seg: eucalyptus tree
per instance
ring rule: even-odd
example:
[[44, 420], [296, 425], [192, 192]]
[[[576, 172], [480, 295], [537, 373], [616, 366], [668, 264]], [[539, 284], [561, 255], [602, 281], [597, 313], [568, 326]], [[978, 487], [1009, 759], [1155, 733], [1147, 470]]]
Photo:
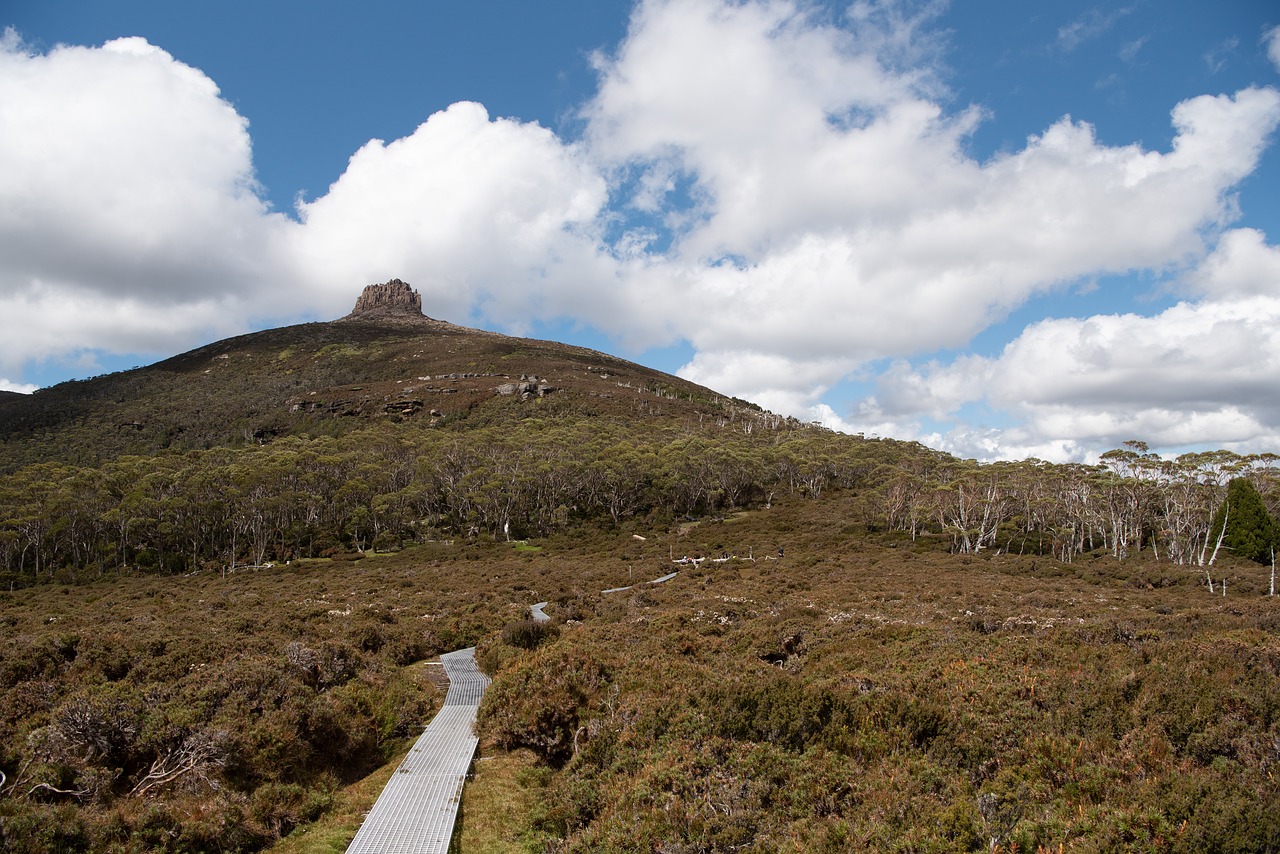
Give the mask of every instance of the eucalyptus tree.
[[592, 506], [597, 502], [607, 511], [615, 526], [625, 517], [651, 505], [655, 498], [653, 491], [654, 474], [659, 465], [659, 455], [652, 447], [630, 440], [620, 440], [596, 447], [582, 467], [588, 483], [592, 484]]
[[61, 467], [56, 464], [40, 463], [22, 469], [6, 478], [5, 511], [0, 523], [11, 536], [5, 538], [10, 541], [9, 551], [16, 563], [15, 570], [18, 577], [24, 577], [30, 565], [34, 579], [39, 579], [42, 569], [49, 564], [46, 553], [48, 535], [52, 521], [50, 510], [56, 497], [56, 481], [50, 479]]
[[875, 522], [884, 524], [891, 530], [907, 531], [914, 542], [932, 512], [931, 493], [936, 472], [917, 458], [909, 458], [893, 464], [880, 465], [869, 477], [877, 486], [873, 492], [872, 506], [879, 515]]
[[703, 435], [694, 435], [673, 440], [659, 449], [659, 475], [665, 500], [674, 514], [678, 516], [691, 516], [705, 509], [711, 508], [714, 503], [713, 487], [714, 479], [709, 457], [712, 441]]
[[1008, 469], [1000, 466], [982, 467], [971, 461], [965, 461], [954, 468], [947, 479], [936, 487], [932, 493], [936, 518], [941, 528], [952, 537], [953, 550], [962, 553], [974, 553], [995, 545], [998, 531], [1007, 520], [1013, 505], [1012, 496], [1006, 485]]
[[1109, 536], [1111, 553], [1118, 559], [1123, 559], [1133, 552], [1142, 551], [1153, 522], [1152, 515], [1159, 489], [1159, 481], [1162, 461], [1159, 456], [1150, 452], [1147, 443], [1136, 440], [1124, 442], [1124, 448], [1109, 451], [1101, 455], [1102, 462], [1114, 474], [1103, 483], [1106, 512], [1105, 533]]

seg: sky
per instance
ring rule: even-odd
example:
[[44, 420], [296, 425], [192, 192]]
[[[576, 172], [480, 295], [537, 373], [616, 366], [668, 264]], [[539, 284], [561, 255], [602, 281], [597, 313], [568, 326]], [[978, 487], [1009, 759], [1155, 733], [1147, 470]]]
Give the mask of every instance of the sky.
[[421, 291], [425, 314], [463, 325], [596, 347], [837, 431], [912, 440], [968, 458], [1087, 461], [1132, 439], [1166, 454], [1206, 449], [1280, 453], [1280, 9], [1270, 0], [1138, 0], [1128, 5], [1086, 2], [714, 0], [480, 0], [470, 3], [310, 0], [178, 4], [160, 0], [7, 0], [0, 14], [0, 389], [21, 391], [141, 365], [241, 332], [346, 315], [364, 285], [400, 278]]

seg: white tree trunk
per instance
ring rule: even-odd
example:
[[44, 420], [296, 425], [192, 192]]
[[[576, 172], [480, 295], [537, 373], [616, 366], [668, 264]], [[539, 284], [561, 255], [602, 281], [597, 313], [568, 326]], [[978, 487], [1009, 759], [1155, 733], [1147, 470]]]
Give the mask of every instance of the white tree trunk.
[[1209, 558], [1208, 565], [1212, 566], [1225, 536], [1225, 531], [1229, 518], [1229, 503], [1224, 506], [1224, 515], [1223, 524], [1213, 550], [1212, 556]]

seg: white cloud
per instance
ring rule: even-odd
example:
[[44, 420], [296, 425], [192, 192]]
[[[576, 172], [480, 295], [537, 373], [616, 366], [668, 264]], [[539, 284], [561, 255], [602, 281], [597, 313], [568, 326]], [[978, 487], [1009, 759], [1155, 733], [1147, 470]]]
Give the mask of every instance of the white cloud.
[[608, 198], [605, 180], [586, 164], [579, 151], [539, 125], [506, 119], [491, 120], [481, 104], [458, 103], [432, 116], [408, 136], [390, 143], [373, 139], [353, 155], [345, 172], [320, 199], [298, 206], [303, 226], [297, 233], [296, 256], [309, 281], [319, 286], [330, 313], [345, 311], [351, 300], [353, 282], [376, 281], [399, 275], [421, 290], [427, 312], [459, 321], [475, 310], [494, 321], [515, 326], [531, 315], [573, 314], [582, 309], [575, 301], [593, 299], [588, 284], [593, 273], [608, 273], [597, 256], [596, 222]]
[[1265, 235], [1256, 229], [1239, 228], [1226, 231], [1215, 249], [1199, 266], [1184, 277], [1187, 287], [1196, 295], [1221, 299], [1238, 297], [1263, 296], [1280, 299], [1280, 248], [1266, 243]]
[[256, 194], [246, 124], [206, 76], [139, 38], [120, 39], [96, 48], [58, 46], [46, 54], [30, 53], [11, 30], [0, 41], [0, 366], [10, 370], [29, 360], [57, 356], [82, 347], [167, 350], [212, 332], [244, 327], [246, 316], [205, 310], [216, 304], [230, 307], [263, 283], [280, 218], [269, 214]]
[[1280, 26], [1276, 26], [1267, 31], [1264, 35], [1264, 40], [1268, 57], [1277, 70], [1280, 70]]
[[1280, 327], [1280, 249], [1267, 245], [1258, 231], [1241, 229], [1228, 232], [1213, 253], [1186, 279], [1207, 298], [1179, 304], [1153, 316], [1124, 314], [1040, 321], [1028, 327], [995, 358], [968, 356], [916, 368], [899, 361], [879, 377], [877, 394], [855, 413], [852, 423], [890, 424], [901, 433], [921, 434], [920, 418], [953, 421], [967, 404], [982, 404], [1012, 421], [1016, 427], [960, 426], [949, 433], [927, 436], [933, 445], [969, 455], [1009, 458], [1032, 454], [1049, 459], [1080, 459], [1091, 449], [1116, 447], [1129, 438], [1139, 438], [1161, 448], [1210, 444], [1241, 448], [1274, 447], [1280, 436], [1280, 404], [1273, 392], [1280, 384], [1280, 341], [1273, 332]]
[[704, 0], [642, 3], [627, 39], [614, 56], [600, 59], [601, 89], [587, 111], [591, 151], [611, 164], [652, 170], [641, 204], [652, 208], [653, 188], [669, 186], [676, 172], [692, 179], [695, 214], [676, 228], [670, 255], [654, 262], [686, 283], [676, 330], [698, 353], [681, 374], [734, 394], [807, 406], [860, 362], [960, 346], [1027, 298], [1087, 277], [1142, 269], [1169, 270], [1194, 262], [1203, 251], [1203, 235], [1236, 216], [1231, 189], [1252, 170], [1280, 116], [1280, 95], [1268, 88], [1190, 99], [1174, 108], [1175, 145], [1167, 152], [1101, 145], [1088, 124], [1064, 118], [1011, 153], [982, 164], [964, 154], [966, 136], [982, 116], [971, 110], [948, 116], [919, 83], [929, 75], [897, 73], [867, 46], [894, 41], [816, 23], [799, 7], [784, 3], [723, 4]]
[[17, 293], [0, 295], [0, 327], [5, 331], [0, 350], [0, 361], [23, 361], [51, 357], [81, 361], [85, 350], [165, 355], [243, 331], [243, 319], [252, 312], [252, 305], [234, 296], [213, 294], [206, 297], [194, 294], [182, 299], [172, 297], [156, 303], [150, 295], [100, 292], [74, 284], [67, 286], [47, 286], [38, 280]]
[[6, 391], [24, 394], [29, 394], [35, 391], [37, 386], [27, 383], [16, 383], [6, 378], [0, 377], [0, 391]]
[[0, 365], [11, 371], [35, 359], [71, 357], [87, 348], [120, 352], [172, 352], [246, 329], [251, 319], [332, 318], [348, 311], [361, 285], [398, 276], [420, 287], [431, 311], [458, 322], [476, 316], [517, 329], [532, 316], [619, 314], [619, 296], [593, 287], [616, 276], [616, 263], [599, 249], [595, 232], [608, 187], [578, 150], [537, 125], [490, 118], [477, 104], [458, 104], [431, 117], [410, 136], [387, 143], [373, 139], [353, 155], [347, 169], [319, 199], [300, 205], [301, 224], [266, 209], [255, 183], [247, 124], [206, 76], [139, 38], [116, 40], [97, 48], [59, 46], [45, 54], [31, 53], [10, 30], [0, 45]]

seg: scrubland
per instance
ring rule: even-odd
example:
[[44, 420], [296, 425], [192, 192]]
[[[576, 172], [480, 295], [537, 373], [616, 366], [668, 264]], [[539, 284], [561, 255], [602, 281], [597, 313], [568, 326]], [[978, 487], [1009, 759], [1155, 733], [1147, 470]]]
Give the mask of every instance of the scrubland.
[[[405, 749], [443, 697], [429, 661], [441, 652], [475, 644], [495, 680], [481, 710], [478, 772], [466, 791], [458, 840], [464, 850], [644, 851], [1273, 850], [1280, 846], [1280, 638], [1280, 601], [1267, 595], [1267, 567], [1229, 557], [1218, 566], [1230, 585], [1210, 596], [1201, 573], [1142, 554], [1120, 560], [1100, 549], [1065, 563], [1040, 554], [951, 553], [951, 538], [869, 529], [858, 519], [856, 494], [831, 493], [819, 501], [791, 495], [758, 509], [683, 524], [644, 518], [511, 544], [488, 536], [418, 544], [392, 555], [345, 553], [331, 559], [181, 577], [127, 577], [80, 585], [46, 584], [0, 595], [4, 642], [0, 670], [0, 837], [6, 850], [249, 851], [284, 840], [282, 851], [339, 850], [354, 826], [351, 793]], [[549, 599], [550, 630], [522, 630], [529, 603]], [[599, 592], [674, 570], [674, 580], [610, 594]]]
[[1165, 563], [1092, 555], [1071, 564], [1013, 555], [955, 556], [923, 543], [840, 528], [840, 513], [817, 514], [799, 503], [691, 531], [683, 543], [711, 555], [754, 541], [756, 556], [786, 544], [782, 559], [704, 563], [669, 584], [592, 600], [589, 613], [536, 651], [504, 654], [480, 717], [489, 750], [528, 749], [538, 759], [522, 776], [535, 796], [526, 837], [551, 850], [711, 851], [724, 850], [1274, 850], [1280, 843], [1276, 765], [1280, 760], [1280, 602], [1265, 595], [1266, 569], [1242, 562], [1226, 597], [1212, 596], [1193, 574]]

